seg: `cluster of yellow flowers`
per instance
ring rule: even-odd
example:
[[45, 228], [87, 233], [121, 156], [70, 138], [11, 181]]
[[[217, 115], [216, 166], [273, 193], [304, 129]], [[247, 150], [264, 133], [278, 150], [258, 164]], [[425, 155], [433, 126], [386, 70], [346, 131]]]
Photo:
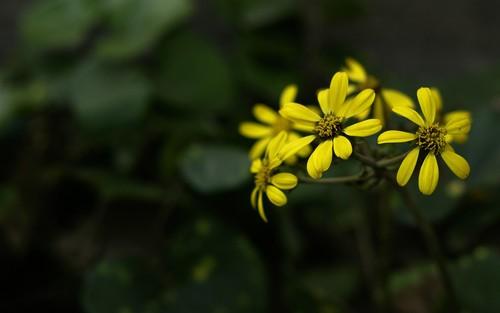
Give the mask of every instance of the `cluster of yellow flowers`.
[[297, 176], [291, 173], [279, 172], [279, 167], [284, 162], [291, 166], [298, 161], [298, 157], [307, 158], [307, 173], [314, 179], [319, 179], [331, 166], [334, 156], [344, 160], [349, 159], [357, 147], [355, 138], [375, 135], [388, 125], [389, 115], [392, 111], [417, 125], [412, 132], [397, 130], [386, 130], [377, 137], [377, 144], [412, 142], [411, 149], [403, 158], [396, 175], [396, 180], [400, 186], [406, 186], [420, 159], [421, 163], [418, 179], [419, 190], [426, 195], [432, 194], [437, 186], [439, 175], [437, 156], [440, 156], [449, 168], [457, 177], [464, 179], [469, 175], [470, 169], [466, 160], [455, 152], [450, 143], [466, 141], [471, 125], [471, 117], [468, 111], [455, 111], [442, 116], [442, 101], [438, 89], [422, 87], [417, 90], [417, 98], [423, 116], [414, 110], [414, 104], [411, 98], [397, 90], [382, 88], [378, 80], [367, 74], [362, 65], [353, 59], [347, 58], [345, 67], [341, 71], [334, 74], [329, 87], [321, 90], [316, 94], [319, 106], [307, 106], [294, 102], [297, 94], [297, 87], [293, 85], [287, 86], [281, 94], [279, 113], [264, 104], [256, 104], [253, 110], [256, 119], [262, 123], [250, 122], [241, 122], [239, 130], [243, 136], [257, 140], [250, 151], [250, 157], [253, 161], [250, 170], [255, 176], [255, 187], [251, 194], [251, 205], [258, 210], [263, 220], [267, 221], [263, 204], [263, 193], [275, 206], [284, 206], [288, 199], [283, 191], [295, 188], [298, 182]]

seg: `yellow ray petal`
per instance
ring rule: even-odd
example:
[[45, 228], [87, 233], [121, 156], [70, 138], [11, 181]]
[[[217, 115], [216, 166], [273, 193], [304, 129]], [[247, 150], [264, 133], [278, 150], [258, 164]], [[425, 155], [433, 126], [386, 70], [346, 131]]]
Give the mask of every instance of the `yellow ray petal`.
[[353, 81], [357, 83], [362, 83], [366, 81], [367, 79], [367, 75], [365, 70], [363, 66], [357, 61], [353, 58], [349, 57], [345, 59], [346, 66], [343, 70], [348, 73], [347, 74], [349, 78], [349, 80]]
[[315, 135], [308, 135], [310, 136], [303, 137], [286, 143], [278, 153], [278, 157], [281, 159], [286, 159], [293, 155], [294, 155], [299, 151], [308, 145], [316, 138]]
[[271, 202], [272, 203], [277, 206], [284, 206], [287, 202], [287, 198], [285, 194], [279, 189], [272, 185], [270, 185], [266, 187], [266, 194], [268, 198]]
[[292, 84], [287, 86], [283, 89], [283, 90], [280, 96], [280, 107], [283, 107], [283, 105], [290, 102], [294, 102], [297, 94], [298, 93], [298, 89], [296, 85]]
[[259, 189], [258, 187], [255, 187], [252, 191], [250, 199], [252, 207], [255, 209], [256, 207], [257, 197], [257, 193]]
[[252, 161], [250, 168], [250, 172], [255, 174], [255, 173], [259, 172], [259, 171], [262, 167], [262, 160], [260, 159], [256, 159]]
[[365, 89], [355, 96], [352, 100], [348, 102], [348, 105], [343, 105], [338, 112], [338, 116], [348, 118], [354, 116], [363, 112], [371, 107], [375, 98], [375, 92], [371, 89]]
[[281, 131], [280, 133], [271, 139], [267, 147], [267, 157], [271, 160], [275, 158], [277, 158], [278, 154], [285, 144], [287, 140], [287, 134], [285, 131]]
[[418, 159], [419, 152], [419, 148], [415, 148], [409, 152], [405, 157], [402, 162], [398, 170], [396, 178], [397, 178], [397, 181], [400, 186], [405, 186], [411, 177]]
[[321, 111], [325, 113], [326, 114], [331, 113], [333, 109], [330, 105], [329, 101], [328, 100], [328, 94], [329, 90], [327, 89], [322, 89], [324, 90], [320, 90], [317, 94], [317, 99], [321, 109]]
[[420, 114], [419, 114], [414, 110], [410, 108], [402, 106], [398, 106], [393, 108], [392, 107], [392, 111], [397, 114], [401, 116], [406, 118], [421, 127], [425, 126], [425, 123], [423, 119]]
[[[307, 145], [305, 146], [296, 152], [297, 156], [301, 157], [305, 157], [309, 156], [312, 151], [312, 150], [310, 145]], [[290, 132], [288, 138], [288, 143], [301, 138], [302, 137], [298, 134], [294, 132]]]
[[434, 88], [429, 88], [431, 89], [432, 97], [433, 97], [436, 108], [437, 112], [438, 111], [442, 110], [442, 98], [440, 92], [438, 88], [432, 87]]
[[308, 160], [307, 169], [310, 176], [318, 180], [322, 175], [322, 173], [329, 169], [332, 161], [333, 153], [333, 145], [332, 140], [326, 140], [319, 145], [312, 153]]
[[261, 191], [259, 192], [258, 193], [258, 210], [259, 214], [263, 220], [267, 223], [268, 221], [264, 210], [263, 201], [263, 196]]
[[246, 137], [251, 138], [261, 138], [270, 135], [272, 131], [271, 127], [252, 122], [244, 122], [240, 124], [239, 129], [240, 134]]
[[459, 114], [458, 114], [448, 118], [448, 120], [445, 126], [446, 129], [448, 134], [453, 135], [461, 135], [466, 134], [470, 131], [471, 127], [471, 119], [465, 115]]
[[320, 121], [321, 117], [313, 111], [306, 107], [300, 104], [291, 102], [286, 104], [280, 109], [279, 113], [284, 117], [293, 121], [300, 122], [315, 122]]
[[430, 89], [426, 87], [422, 87], [417, 90], [417, 97], [423, 114], [425, 118], [425, 122], [429, 125], [433, 124], [435, 120], [436, 112], [436, 106], [434, 100], [434, 98]]
[[256, 119], [263, 123], [265, 123], [270, 125], [274, 124], [276, 120], [278, 117], [278, 113], [272, 109], [268, 106], [263, 104], [256, 104], [253, 108], [253, 113]]
[[334, 151], [336, 156], [340, 157], [342, 159], [347, 160], [350, 156], [352, 153], [352, 146], [349, 140], [345, 137], [340, 135], [334, 138], [333, 143]]
[[377, 143], [379, 144], [392, 143], [398, 143], [407, 142], [416, 139], [417, 137], [415, 133], [411, 133], [402, 131], [390, 130], [391, 131], [386, 131], [379, 135], [377, 139]]
[[271, 138], [270, 137], [266, 137], [256, 141], [252, 146], [249, 152], [250, 159], [256, 159], [262, 156], [266, 149], [269, 142]]
[[296, 187], [298, 181], [296, 176], [290, 173], [280, 173], [271, 177], [271, 183], [280, 189], [285, 190], [287, 190], [292, 189]]
[[376, 96], [374, 103], [373, 114], [374, 118], [379, 119], [382, 125], [386, 124], [385, 123], [385, 118], [387, 107], [383, 105], [380, 96]]
[[329, 103], [329, 107], [333, 110], [334, 113], [337, 113], [340, 109], [345, 100], [347, 94], [348, 84], [348, 75], [344, 72], [337, 72], [332, 78], [330, 85], [330, 88], [328, 94]]
[[457, 154], [452, 150], [448, 144], [447, 146], [441, 154], [441, 156], [449, 168], [455, 175], [461, 179], [464, 179], [468, 177], [470, 172], [470, 167], [467, 161], [461, 156]]
[[384, 100], [391, 109], [394, 107], [400, 106], [407, 107], [411, 108], [415, 106], [411, 98], [407, 95], [397, 90], [393, 89], [384, 88], [381, 92], [382, 96]]
[[367, 120], [360, 122], [356, 123], [345, 128], [343, 132], [348, 135], [351, 136], [360, 137], [364, 137], [372, 135], [376, 133], [381, 130], [382, 126], [380, 120], [376, 119], [367, 119]]
[[419, 175], [419, 179], [418, 183], [419, 189], [424, 195], [429, 195], [433, 193], [437, 185], [439, 178], [439, 170], [437, 161], [436, 157], [433, 152], [429, 152], [425, 158], [420, 170]]

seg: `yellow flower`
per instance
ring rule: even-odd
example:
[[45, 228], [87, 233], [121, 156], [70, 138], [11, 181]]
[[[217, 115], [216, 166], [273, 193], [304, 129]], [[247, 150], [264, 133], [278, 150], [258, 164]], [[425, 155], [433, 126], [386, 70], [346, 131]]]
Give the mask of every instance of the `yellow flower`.
[[442, 116], [442, 112], [443, 108], [441, 94], [437, 88], [431, 88], [432, 93], [437, 109], [438, 115], [439, 115], [438, 119], [445, 124], [454, 119], [468, 119], [469, 121], [468, 127], [464, 127], [463, 133], [452, 136], [450, 142], [464, 143], [468, 139], [468, 135], [470, 131], [472, 121], [470, 112], [463, 110], [459, 110], [450, 112]]
[[284, 206], [287, 202], [287, 198], [282, 190], [287, 190], [295, 188], [298, 180], [296, 176], [290, 173], [275, 173], [277, 169], [282, 163], [283, 160], [295, 154], [309, 144], [309, 142], [301, 138], [291, 141], [287, 141], [287, 133], [283, 131], [269, 141], [264, 158], [260, 159], [256, 159], [251, 163], [250, 172], [254, 174], [254, 178], [255, 186], [251, 194], [251, 204], [253, 208], [257, 208], [262, 219], [267, 223], [267, 218], [264, 211], [263, 200], [264, 193], [272, 204], [278, 206]]
[[416, 124], [419, 127], [415, 133], [393, 130], [386, 131], [379, 135], [378, 140], [378, 144], [393, 143], [398, 143], [414, 141], [415, 146], [404, 158], [397, 172], [397, 181], [399, 185], [403, 186], [407, 184], [415, 168], [420, 154], [424, 159], [420, 171], [418, 181], [419, 190], [426, 195], [432, 194], [437, 185], [439, 177], [439, 170], [436, 156], [440, 156], [455, 175], [461, 179], [467, 178], [470, 171], [470, 167], [466, 160], [455, 152], [449, 143], [452, 137], [463, 134], [470, 128], [470, 120], [461, 116], [454, 116], [448, 120], [444, 127], [437, 122], [437, 107], [435, 98], [430, 88], [421, 87], [417, 92], [417, 96], [424, 118], [418, 113], [411, 108], [403, 107], [399, 107], [393, 108], [393, 112], [406, 118]]
[[412, 99], [405, 94], [394, 89], [381, 88], [379, 81], [374, 77], [366, 72], [363, 66], [353, 58], [346, 58], [346, 65], [343, 69], [347, 74], [351, 83], [348, 89], [348, 94], [352, 94], [368, 88], [374, 89], [376, 93], [376, 96], [373, 107], [366, 110], [355, 116], [361, 120], [362, 120], [367, 118], [370, 114], [381, 121], [384, 126], [389, 111], [390, 112], [394, 107], [399, 106], [413, 108], [414, 106]]
[[[269, 107], [263, 104], [256, 104], [253, 109], [253, 113], [256, 119], [264, 124], [253, 122], [244, 122], [240, 124], [239, 129], [240, 134], [248, 138], [257, 139], [257, 140], [250, 150], [249, 155], [252, 160], [261, 157], [265, 150], [271, 139], [282, 131], [287, 132], [289, 141], [300, 138], [299, 134], [293, 131], [301, 129], [292, 122], [282, 117], [275, 111]], [[288, 85], [283, 90], [280, 97], [280, 108], [286, 103], [295, 101], [297, 93], [297, 87], [294, 85]], [[306, 146], [301, 150], [296, 153], [302, 157], [307, 157], [311, 152], [310, 147]], [[297, 161], [297, 157], [293, 155], [286, 160], [287, 163], [292, 164]]]
[[372, 135], [381, 130], [381, 122], [377, 119], [369, 119], [346, 127], [345, 123], [348, 119], [370, 108], [375, 98], [375, 92], [369, 88], [358, 93], [352, 100], [345, 102], [348, 86], [348, 77], [346, 73], [342, 72], [338, 72], [333, 77], [331, 81], [330, 88], [320, 91], [317, 95], [322, 114], [318, 114], [303, 105], [296, 103], [288, 103], [284, 105], [279, 113], [286, 118], [291, 120], [303, 130], [314, 134], [303, 138], [303, 140], [311, 142], [317, 138], [320, 142], [310, 156], [307, 163], [307, 170], [310, 176], [318, 180], [322, 175], [331, 165], [333, 154], [343, 159], [348, 159], [352, 152], [352, 146], [350, 140], [345, 136], [364, 137]]

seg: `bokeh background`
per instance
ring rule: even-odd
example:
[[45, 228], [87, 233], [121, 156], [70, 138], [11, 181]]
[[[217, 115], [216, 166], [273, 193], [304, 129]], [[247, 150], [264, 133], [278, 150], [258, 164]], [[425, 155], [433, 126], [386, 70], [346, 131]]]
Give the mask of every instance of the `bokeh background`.
[[249, 174], [247, 152], [252, 142], [237, 135], [238, 122], [251, 119], [251, 106], [258, 101], [277, 107], [281, 88], [290, 83], [299, 84], [299, 101], [314, 104], [316, 88], [326, 86], [347, 55], [358, 59], [387, 86], [403, 90], [414, 98], [415, 89], [423, 85], [440, 87], [447, 110], [465, 108], [472, 112], [473, 128], [468, 142], [456, 148], [471, 164], [472, 174], [465, 184], [456, 180], [444, 169], [438, 189], [431, 198], [416, 194], [414, 184], [409, 187], [438, 233], [464, 312], [500, 313], [500, 145], [500, 77], [499, 2], [489, 1], [247, 0], [1, 0], [0, 9], [0, 273], [3, 289], [0, 298], [0, 312], [40, 312], [130, 313], [183, 312], [235, 313], [246, 312], [308, 312], [331, 313], [368, 312], [449, 312], [443, 300], [443, 291], [422, 237], [401, 200], [391, 192], [380, 198], [379, 193], [351, 187], [302, 185], [289, 194], [289, 205], [280, 209], [267, 205], [270, 224], [264, 224], [250, 207], [249, 196], [253, 182]]

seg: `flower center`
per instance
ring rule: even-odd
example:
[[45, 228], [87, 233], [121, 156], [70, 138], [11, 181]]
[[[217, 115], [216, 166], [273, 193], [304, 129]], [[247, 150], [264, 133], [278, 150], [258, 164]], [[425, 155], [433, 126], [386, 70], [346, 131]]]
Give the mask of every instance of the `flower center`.
[[275, 135], [281, 132], [282, 131], [286, 131], [288, 132], [291, 128], [291, 122], [288, 120], [280, 116], [276, 119], [276, 120], [273, 125], [273, 134]]
[[420, 148], [425, 150], [429, 152], [433, 152], [435, 154], [439, 154], [444, 148], [446, 144], [445, 135], [446, 137], [447, 132], [445, 128], [441, 127], [437, 124], [432, 125], [424, 127], [420, 127], [416, 133], [418, 137], [417, 138], [417, 144]]
[[262, 190], [267, 186], [270, 180], [272, 169], [270, 168], [267, 160], [263, 160], [262, 166], [261, 166], [260, 170], [256, 173], [254, 178], [255, 184], [255, 186]]
[[342, 123], [342, 118], [335, 116], [331, 113], [327, 114], [317, 122], [314, 131], [319, 137], [323, 139], [327, 139], [332, 138], [340, 134], [342, 130], [341, 121]]

